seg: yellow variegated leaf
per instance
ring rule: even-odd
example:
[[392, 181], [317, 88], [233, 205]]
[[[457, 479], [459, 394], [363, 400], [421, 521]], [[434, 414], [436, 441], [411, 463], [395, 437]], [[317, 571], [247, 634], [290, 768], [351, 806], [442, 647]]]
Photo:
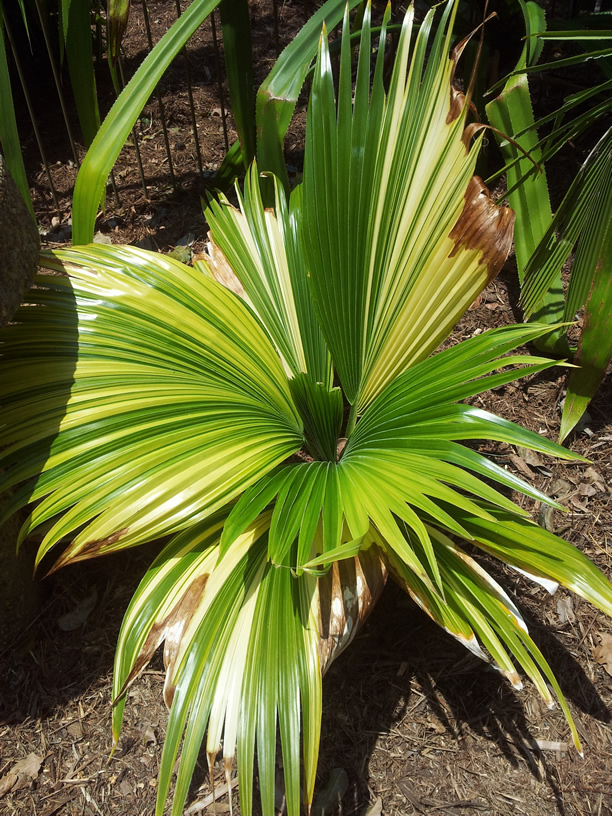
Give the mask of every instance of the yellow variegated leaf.
[[449, 54], [455, 6], [448, 4], [435, 37], [429, 36], [434, 12], [427, 14], [412, 45], [413, 8], [405, 16], [389, 90], [383, 86], [384, 25], [371, 92], [369, 77], [370, 42], [369, 11], [364, 18], [355, 92], [352, 88], [348, 26], [344, 28], [338, 98], [334, 102], [334, 83], [326, 40], [322, 41], [309, 112], [304, 173], [305, 255], [319, 318], [346, 394], [353, 407], [352, 422], [390, 381], [435, 349], [474, 298], [498, 272], [511, 247], [513, 212], [494, 206], [483, 183], [473, 175], [482, 136], [470, 144], [475, 127], [467, 125], [468, 103], [451, 85], [459, 52]]
[[[238, 298], [217, 283], [173, 259], [134, 248], [93, 246], [44, 255], [43, 264], [63, 273], [64, 277], [42, 278], [5, 334], [3, 396], [6, 447], [2, 457], [5, 487], [30, 477], [17, 500], [41, 499], [24, 528], [24, 534], [44, 522], [55, 521], [40, 547], [38, 561], [60, 540], [79, 531], [58, 561], [58, 565], [125, 547], [188, 527], [220, 508], [302, 445], [300, 422], [279, 357], [257, 320]], [[45, 412], [31, 394], [38, 390], [46, 401]]]

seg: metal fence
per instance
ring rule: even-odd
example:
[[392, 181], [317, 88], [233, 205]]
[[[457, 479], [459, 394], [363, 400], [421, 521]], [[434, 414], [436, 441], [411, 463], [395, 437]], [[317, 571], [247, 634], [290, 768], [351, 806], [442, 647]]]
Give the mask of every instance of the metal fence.
[[[65, 160], [74, 168], [75, 177], [85, 152], [80, 138], [66, 67], [62, 65], [49, 16], [45, 16], [44, 0], [32, 0], [29, 9], [39, 36], [38, 46], [33, 46], [28, 32], [28, 49], [20, 41], [22, 20], [15, 14], [4, 14], [5, 41], [13, 69], [13, 80], [21, 114], [19, 119], [29, 175], [33, 174], [38, 166], [36, 186], [46, 188], [51, 209], [60, 210], [60, 198], [68, 193], [59, 189], [54, 168], [58, 163], [56, 145], [61, 142]], [[205, 22], [175, 60], [170, 69], [186, 91], [184, 128], [190, 129], [191, 158], [195, 163], [194, 170], [201, 176], [206, 172], [194, 95], [194, 40], [205, 43], [209, 65], [204, 68], [208, 75], [209, 95], [215, 86], [216, 109], [220, 118], [225, 152], [230, 148], [230, 125], [219, 17], [216, 10]], [[164, 33], [189, 5], [190, 0], [132, 0], [129, 30], [139, 29], [145, 48], [136, 55], [123, 53], [118, 62], [119, 85], [124, 87], [138, 66]], [[167, 113], [168, 96], [164, 97], [163, 79], [148, 104], [148, 109], [155, 111], [156, 122], [159, 126], [164, 157], [160, 161], [167, 170], [168, 181], [175, 192], [181, 187], [181, 179], [175, 168], [176, 153], [172, 148], [172, 136]], [[251, 0], [252, 13], [269, 21], [270, 34], [265, 52], [257, 57], [270, 65], [284, 43], [280, 31], [285, 4], [280, 9], [277, 0]], [[105, 16], [105, 0], [97, 0], [92, 12], [92, 34], [96, 46], [94, 59], [98, 78], [107, 68], [104, 44]], [[142, 195], [148, 196], [148, 184], [142, 156], [143, 129], [135, 127], [132, 132], [129, 151], [138, 174]], [[38, 71], [48, 72], [45, 78], [49, 90], [41, 100], [36, 78], [28, 69], [30, 60], [36, 58]], [[110, 181], [116, 206], [122, 203], [122, 180], [113, 172]], [[301, 3], [293, 7], [294, 12], [299, 8], [300, 21], [307, 19], [315, 3]], [[50, 107], [56, 116], [52, 125], [46, 124]], [[102, 113], [110, 104], [101, 100]]]

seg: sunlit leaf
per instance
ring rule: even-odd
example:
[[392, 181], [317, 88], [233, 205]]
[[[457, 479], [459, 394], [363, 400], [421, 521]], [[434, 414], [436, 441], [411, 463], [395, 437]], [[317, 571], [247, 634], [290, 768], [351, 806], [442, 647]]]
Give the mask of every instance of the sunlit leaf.
[[[353, 420], [391, 380], [411, 365], [428, 355], [451, 329], [461, 313], [499, 269], [509, 251], [513, 216], [510, 210], [496, 208], [473, 173], [481, 136], [471, 148], [464, 142], [467, 108], [460, 93], [450, 91], [457, 54], [449, 55], [453, 6], [447, 6], [434, 38], [429, 36], [434, 13], [427, 15], [418, 32], [411, 57], [412, 9], [405, 17], [388, 94], [383, 85], [384, 26], [370, 92], [370, 43], [369, 11], [364, 17], [354, 97], [352, 93], [349, 31], [345, 24], [337, 104], [326, 38], [322, 41], [308, 114], [304, 176], [304, 220], [306, 261], [318, 315], [344, 390], [353, 407]], [[425, 66], [426, 49], [431, 49]]]

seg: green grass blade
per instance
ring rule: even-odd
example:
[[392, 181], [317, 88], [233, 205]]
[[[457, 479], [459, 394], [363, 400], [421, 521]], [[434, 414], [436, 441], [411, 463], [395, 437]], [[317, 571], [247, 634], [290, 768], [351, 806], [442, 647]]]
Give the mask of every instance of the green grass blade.
[[569, 40], [573, 42], [577, 40], [599, 40], [612, 39], [612, 30], [607, 30], [603, 29], [593, 30], [575, 29], [577, 30], [559, 30], [543, 31], [532, 34], [529, 36], [537, 37], [542, 40], [557, 41]]
[[608, 615], [612, 615], [612, 584], [594, 564], [577, 548], [531, 521], [508, 514], [505, 510], [488, 508], [495, 518], [494, 522], [459, 512], [458, 517], [480, 547], [505, 563], [531, 574], [552, 580], [564, 586], [596, 606]]
[[25, 0], [17, 0], [21, 14], [24, 26], [28, 37], [28, 41], [31, 42], [30, 38], [30, 34], [27, 14], [25, 4]]
[[90, 4], [81, 0], [62, 0], [61, 9], [62, 31], [74, 98], [85, 144], [88, 148], [94, 140], [100, 124], [93, 58]]
[[591, 216], [589, 228], [581, 237], [572, 268], [571, 287], [576, 279], [583, 278], [591, 287], [586, 304], [583, 327], [575, 360], [579, 368], [572, 371], [569, 379], [566, 398], [563, 410], [559, 439], [563, 441], [579, 420], [603, 379], [612, 356], [612, 161], [608, 175], [604, 178], [601, 192]]
[[[607, 93], [612, 87], [612, 79], [571, 95], [565, 97], [563, 105], [547, 115], [542, 117], [529, 126], [528, 129], [536, 129], [560, 117], [564, 117], [567, 112], [593, 98], [601, 94]], [[569, 123], [566, 123], [562, 126], [567, 127]], [[517, 135], [523, 135], [521, 130]], [[589, 112], [584, 113], [585, 117]]]
[[242, 157], [242, 148], [239, 140], [237, 140], [231, 145], [215, 175], [215, 186], [221, 191], [226, 192], [231, 186], [244, 169], [244, 165]]
[[220, 4], [220, 11], [226, 72], [232, 111], [241, 147], [243, 164], [246, 169], [255, 156], [255, 110], [252, 43], [248, 0], [223, 0]]
[[492, 93], [504, 85], [508, 79], [521, 74], [529, 74], [553, 69], [554, 70], [587, 62], [591, 60], [601, 60], [612, 56], [612, 47], [605, 48], [537, 65], [528, 66], [512, 72], [508, 76], [496, 83], [489, 89], [488, 94]]
[[[503, 138], [503, 133], [513, 137], [535, 162], [541, 161], [541, 153], [537, 146], [537, 134], [533, 131], [534, 119], [527, 76], [519, 75], [509, 80], [499, 97], [487, 105], [486, 109], [489, 120], [501, 133], [495, 134], [507, 164], [521, 157], [517, 163], [507, 169], [507, 188], [514, 187], [526, 172], [532, 169], [533, 165], [516, 147]], [[516, 214], [515, 247], [519, 279], [523, 280], [526, 264], [552, 219], [546, 175], [545, 171], [534, 174], [509, 197], [509, 201]], [[532, 1], [525, 5], [530, 12], [535, 8], [543, 18], [544, 11]], [[526, 46], [519, 62], [519, 67], [525, 66], [527, 57]], [[557, 322], [561, 320], [562, 308], [560, 306]], [[562, 295], [557, 294], [557, 300], [562, 300]]]
[[587, 224], [593, 210], [597, 205], [598, 195], [602, 182], [610, 172], [610, 152], [612, 148], [612, 130], [607, 130], [583, 164], [565, 196], [549, 227], [532, 256], [525, 272], [525, 279], [521, 298], [526, 314], [531, 314], [539, 305], [550, 284], [569, 256], [576, 243], [581, 232]]
[[329, 567], [335, 562], [357, 556], [363, 546], [363, 538], [358, 540], [345, 543], [340, 546], [326, 552], [304, 563], [302, 567], [304, 571], [312, 570], [316, 567]]
[[[218, 5], [219, 0], [193, 0], [192, 4], [170, 28], [145, 59], [116, 101], [98, 131], [83, 162], [76, 181], [73, 203], [73, 244], [86, 244], [93, 239], [95, 221], [98, 208], [103, 198], [107, 178], [138, 116], [166, 69], [197, 28]], [[78, 0], [73, 0], [72, 5], [76, 5]]]
[[7, 167], [13, 178], [33, 217], [35, 218], [24, 165], [14, 108], [12, 90], [5, 46], [2, 4], [0, 1], [0, 143]]
[[272, 70], [258, 90], [256, 103], [257, 133], [257, 155], [260, 169], [270, 171], [280, 179], [288, 193], [289, 187], [283, 152], [284, 139], [292, 117], [295, 106], [313, 58], [316, 54], [323, 21], [330, 31], [339, 23], [342, 17], [345, 7], [354, 8], [361, 0], [330, 0], [326, 0], [279, 56]]
[[[533, 161], [542, 163], [542, 153], [539, 147], [532, 106], [528, 79], [525, 74], [518, 74], [509, 79], [499, 97], [486, 106], [487, 114], [492, 125], [500, 132], [495, 134], [507, 167], [507, 187], [513, 191], [507, 198], [516, 215], [514, 238], [517, 267], [519, 281], [523, 281], [526, 268], [530, 258], [552, 221], [552, 215], [545, 169], [533, 173], [533, 164], [515, 145], [503, 138], [503, 134], [510, 136], [530, 155]], [[564, 294], [559, 270], [552, 281], [537, 312], [531, 318], [536, 322], [552, 324], [563, 322]], [[522, 4], [528, 37], [544, 23], [544, 10], [533, 1]], [[542, 339], [540, 343], [543, 348], [567, 351], [562, 339], [563, 332], [559, 329]], [[537, 61], [537, 53], [530, 53], [537, 41], [529, 38], [518, 63], [517, 70]]]
[[121, 42], [129, 21], [130, 5], [131, 0], [108, 0], [107, 17], [107, 38], [108, 58], [110, 63], [115, 66], [119, 57]]

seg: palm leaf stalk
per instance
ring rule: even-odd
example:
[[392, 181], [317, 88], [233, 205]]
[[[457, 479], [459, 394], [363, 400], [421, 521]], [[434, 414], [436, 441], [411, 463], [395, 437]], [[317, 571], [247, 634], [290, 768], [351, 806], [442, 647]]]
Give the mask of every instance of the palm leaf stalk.
[[276, 206], [264, 207], [257, 167], [252, 165], [234, 208], [223, 195], [208, 207], [209, 250], [193, 267], [132, 247], [92, 245], [44, 253], [40, 264], [56, 274], [41, 274], [14, 324], [3, 330], [3, 450], [0, 490], [19, 485], [3, 515], [34, 501], [21, 537], [42, 528], [38, 562], [63, 543], [52, 569], [164, 536], [172, 537], [145, 575], [125, 615], [115, 664], [113, 730], [117, 741], [128, 691], [162, 642], [167, 673], [164, 696], [170, 712], [159, 777], [157, 814], [162, 813], [180, 752], [172, 812], [180, 815], [202, 743], [212, 771], [219, 752], [229, 781], [236, 752], [242, 813], [251, 814], [256, 759], [263, 816], [273, 815], [278, 735], [289, 816], [312, 803], [320, 734], [322, 673], [350, 641], [392, 575], [432, 619], [520, 688], [521, 668], [549, 704], [558, 697], [580, 751], [578, 735], [557, 681], [531, 637], [515, 602], [464, 548], [465, 541], [548, 586], [562, 584], [612, 615], [612, 585], [579, 550], [534, 524], [502, 491], [508, 488], [562, 510], [553, 500], [481, 455], [468, 442], [479, 439], [497, 440], [572, 460], [580, 457], [544, 438], [465, 402], [479, 393], [554, 364], [513, 350], [551, 330], [540, 324], [509, 326], [478, 336], [431, 356], [470, 302], [497, 273], [511, 246], [512, 212], [494, 205], [473, 170], [481, 140], [467, 120], [467, 103], [451, 86], [458, 51], [449, 52], [456, 4], [451, 1], [434, 29], [434, 12], [427, 14], [413, 38], [413, 11], [405, 16], [390, 85], [383, 86], [387, 9], [371, 79], [370, 10], [364, 14], [354, 90], [348, 10], [344, 21], [337, 100], [325, 34], [321, 38], [308, 115], [304, 180], [287, 198], [282, 183], [271, 177]]

